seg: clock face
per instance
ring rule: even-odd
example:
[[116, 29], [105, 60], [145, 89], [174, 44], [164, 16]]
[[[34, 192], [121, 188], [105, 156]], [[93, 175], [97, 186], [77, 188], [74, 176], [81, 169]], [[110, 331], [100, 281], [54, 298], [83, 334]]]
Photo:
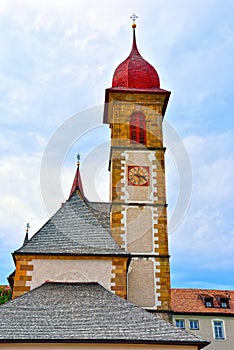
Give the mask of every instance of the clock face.
[[149, 184], [149, 167], [143, 166], [129, 166], [128, 169], [128, 179], [129, 185], [138, 186], [148, 186]]

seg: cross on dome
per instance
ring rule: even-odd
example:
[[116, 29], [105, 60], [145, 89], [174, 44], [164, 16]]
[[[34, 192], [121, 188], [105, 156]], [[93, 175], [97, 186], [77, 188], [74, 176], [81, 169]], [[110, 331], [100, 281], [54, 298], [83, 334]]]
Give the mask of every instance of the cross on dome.
[[133, 22], [132, 27], [134, 30], [136, 27], [136, 23], [135, 22], [138, 17], [134, 12], [130, 17], [130, 20], [131, 18]]

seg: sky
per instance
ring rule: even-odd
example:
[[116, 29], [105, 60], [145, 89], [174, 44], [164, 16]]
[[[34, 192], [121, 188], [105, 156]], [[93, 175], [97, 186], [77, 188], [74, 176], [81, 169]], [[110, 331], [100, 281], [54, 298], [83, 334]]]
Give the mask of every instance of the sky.
[[7, 284], [6, 277], [15, 269], [11, 253], [22, 245], [24, 239], [26, 224], [30, 223], [30, 237], [40, 228], [68, 197], [76, 168], [76, 152], [81, 153], [81, 173], [85, 193], [90, 200], [108, 200], [108, 185], [109, 131], [107, 125], [102, 125], [102, 117], [105, 89], [110, 87], [114, 70], [129, 54], [132, 41], [132, 35], [130, 15], [134, 12], [139, 16], [136, 29], [138, 47], [143, 57], [155, 67], [160, 77], [161, 87], [172, 92], [164, 122], [164, 141], [167, 148], [166, 157], [167, 194], [169, 220], [169, 237], [171, 261], [171, 287], [226, 289], [234, 289], [234, 185], [234, 132], [232, 102], [234, 98], [234, 24], [233, 20], [234, 4], [232, 0], [189, 0], [118, 0], [81, 1], [69, 0], [31, 1], [1, 0], [0, 5], [0, 134], [0, 284]]

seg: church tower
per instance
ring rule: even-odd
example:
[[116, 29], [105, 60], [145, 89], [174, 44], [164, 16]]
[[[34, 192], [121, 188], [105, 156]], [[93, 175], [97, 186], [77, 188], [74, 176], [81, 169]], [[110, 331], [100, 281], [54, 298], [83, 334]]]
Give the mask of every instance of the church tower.
[[111, 207], [110, 219], [112, 236], [119, 246], [126, 249], [131, 255], [131, 260], [128, 267], [127, 284], [127, 299], [136, 304], [151, 311], [160, 313], [166, 317], [170, 311], [170, 270], [168, 250], [167, 217], [167, 211], [165, 181], [165, 169], [162, 124], [170, 94], [170, 92], [160, 88], [160, 82], [158, 74], [154, 67], [147, 62], [139, 53], [136, 42], [135, 30], [136, 26], [135, 22], [136, 16], [132, 15], [133, 40], [132, 49], [128, 57], [116, 69], [114, 73], [111, 88], [106, 89], [106, 95], [104, 115], [104, 123], [109, 123], [111, 130], [110, 169], [111, 179], [111, 189], [110, 193]]

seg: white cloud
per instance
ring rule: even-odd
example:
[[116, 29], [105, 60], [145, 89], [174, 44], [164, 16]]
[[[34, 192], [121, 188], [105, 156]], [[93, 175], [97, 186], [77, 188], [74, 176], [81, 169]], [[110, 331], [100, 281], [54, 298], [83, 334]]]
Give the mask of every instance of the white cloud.
[[41, 223], [42, 217], [46, 217], [41, 204], [40, 195], [39, 170], [40, 168], [40, 154], [35, 154], [32, 156], [26, 156], [19, 157], [11, 156], [6, 159], [2, 158], [1, 161], [0, 170], [1, 182], [5, 185], [1, 187], [0, 219], [1, 223], [1, 234], [6, 238], [4, 231], [10, 226], [12, 230], [12, 236], [8, 237], [11, 241], [13, 236], [18, 240], [22, 235], [24, 231], [25, 222], [30, 221], [36, 230]]
[[[186, 263], [192, 265], [191, 270], [195, 269], [200, 272], [200, 278], [212, 271], [222, 271], [223, 275], [233, 266], [234, 260], [232, 252], [232, 248], [234, 244], [234, 224], [232, 212], [232, 205], [234, 194], [233, 182], [234, 170], [234, 156], [230, 153], [230, 149], [233, 149], [233, 136], [231, 132], [223, 134], [204, 137], [191, 136], [185, 139], [185, 144], [190, 155], [193, 168], [193, 177], [194, 185], [192, 198], [189, 209], [183, 223], [179, 229], [170, 236], [171, 245], [171, 253], [175, 262], [182, 267]], [[187, 272], [187, 278], [192, 281], [193, 277]], [[234, 282], [230, 279], [229, 284]], [[206, 281], [209, 283], [208, 276]]]

